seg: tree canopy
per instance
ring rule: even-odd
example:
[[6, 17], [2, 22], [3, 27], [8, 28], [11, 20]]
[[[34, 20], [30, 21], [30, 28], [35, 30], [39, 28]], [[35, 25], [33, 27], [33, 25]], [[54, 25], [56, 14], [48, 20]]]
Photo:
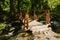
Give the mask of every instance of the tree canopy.
[[[10, 16], [9, 15], [11, 16], [11, 14], [14, 15], [19, 11], [22, 10], [30, 10], [35, 9], [36, 10], [49, 9], [51, 10], [51, 14], [56, 14], [56, 16], [58, 12], [58, 16], [60, 12], [59, 10], [60, 8], [59, 9], [60, 5], [60, 0], [0, 0], [0, 10], [1, 12], [0, 13], [5, 13], [6, 12], [6, 15]], [[4, 10], [5, 12], [3, 12]], [[57, 11], [57, 10], [58, 10], [59, 11]], [[8, 14], [7, 15], [7, 13], [8, 13]]]

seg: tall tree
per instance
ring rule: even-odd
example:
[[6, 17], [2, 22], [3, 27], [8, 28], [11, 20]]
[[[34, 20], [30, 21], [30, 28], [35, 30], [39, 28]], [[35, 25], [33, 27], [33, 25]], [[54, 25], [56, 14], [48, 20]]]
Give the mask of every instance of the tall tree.
[[10, 13], [11, 20], [16, 20], [17, 8], [17, 0], [10, 0], [10, 11], [11, 15]]

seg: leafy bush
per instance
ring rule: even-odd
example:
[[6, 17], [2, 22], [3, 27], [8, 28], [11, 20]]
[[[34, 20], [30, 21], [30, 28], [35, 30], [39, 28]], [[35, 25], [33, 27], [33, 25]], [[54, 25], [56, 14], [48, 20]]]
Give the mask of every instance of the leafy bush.
[[0, 30], [5, 28], [6, 24], [2, 23], [0, 23]]

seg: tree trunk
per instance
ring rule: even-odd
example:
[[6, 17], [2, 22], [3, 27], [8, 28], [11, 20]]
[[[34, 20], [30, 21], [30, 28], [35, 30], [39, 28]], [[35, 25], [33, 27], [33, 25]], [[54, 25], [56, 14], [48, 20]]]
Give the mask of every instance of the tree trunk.
[[16, 2], [18, 0], [10, 0], [10, 18], [11, 16], [10, 22], [11, 20], [14, 21], [17, 19], [16, 14], [17, 14], [17, 10], [16, 5], [17, 7]]
[[16, 6], [16, 0], [10, 0], [10, 11], [12, 14], [12, 15], [16, 14], [17, 11]]

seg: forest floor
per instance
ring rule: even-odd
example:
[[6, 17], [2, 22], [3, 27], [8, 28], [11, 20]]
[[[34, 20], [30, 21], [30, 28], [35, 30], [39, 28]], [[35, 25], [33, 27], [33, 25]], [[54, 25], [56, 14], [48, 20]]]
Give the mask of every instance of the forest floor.
[[[0, 37], [3, 39], [0, 40], [6, 40], [4, 39], [9, 40], [34, 40], [34, 35], [32, 34], [30, 33], [32, 32], [28, 33], [24, 31], [22, 32], [20, 32], [20, 33], [16, 35], [11, 37], [5, 37], [7, 36], [2, 37], [4, 36]], [[56, 40], [60, 40], [60, 34], [56, 33], [58, 35], [54, 36]], [[44, 37], [44, 35], [40, 35], [43, 36]], [[52, 33], [51, 35], [53, 35]], [[40, 38], [39, 40], [41, 40]], [[42, 39], [44, 40], [46, 39]]]
[[[34, 36], [27, 33], [21, 33], [15, 36], [10, 38], [9, 40], [34, 40]], [[59, 33], [56, 37], [55, 35], [56, 40], [60, 40], [60, 35]], [[41, 39], [40, 38], [40, 40], [41, 40]]]
[[[54, 36], [55, 39], [50, 38], [52, 39], [49, 38], [49, 39], [44, 36], [47, 36], [43, 33], [40, 33], [36, 34], [37, 35], [38, 39], [36, 39], [35, 35], [35, 34], [31, 33], [33, 32], [31, 32], [23, 31], [19, 32], [19, 34], [9, 37], [3, 36], [5, 37], [1, 36], [3, 37], [0, 37], [0, 40], [43, 40], [47, 39], [45, 40], [60, 40], [60, 32], [59, 34], [57, 33], [55, 34], [58, 34]], [[50, 33], [50, 35], [54, 35], [53, 31], [52, 30], [48, 33]], [[34, 21], [33, 23], [30, 24], [34, 24], [35, 23], [36, 26], [36, 22], [38, 24], [41, 24], [39, 23]], [[39, 37], [38, 36], [42, 36], [42, 39]], [[35, 27], [35, 26], [34, 25], [34, 27]], [[46, 38], [44, 38], [44, 37], [45, 37]], [[1, 39], [1, 38], [2, 38], [3, 39]]]
[[[20, 34], [17, 35], [16, 36], [12, 37], [9, 40], [60, 40], [60, 34], [53, 32], [52, 30], [49, 29], [50, 31], [47, 30], [44, 28], [46, 31], [43, 32], [39, 32], [39, 30], [35, 29], [35, 31], [37, 30], [38, 32], [35, 32], [33, 33], [33, 30], [32, 33], [30, 32], [28, 33], [27, 32], [21, 32]], [[39, 25], [43, 25], [43, 24], [34, 20], [34, 21], [30, 22], [29, 25], [32, 25], [33, 26], [33, 29], [35, 27], [35, 24], [36, 26], [41, 28], [41, 27], [47, 27], [48, 28], [45, 24], [44, 26], [38, 26], [38, 23]], [[44, 32], [48, 32], [46, 34]], [[55, 36], [54, 34], [56, 34]], [[54, 36], [52, 36], [53, 34]], [[49, 34], [51, 34], [49, 35]], [[42, 28], [43, 29], [43, 28]], [[46, 34], [47, 34], [47, 35]]]

